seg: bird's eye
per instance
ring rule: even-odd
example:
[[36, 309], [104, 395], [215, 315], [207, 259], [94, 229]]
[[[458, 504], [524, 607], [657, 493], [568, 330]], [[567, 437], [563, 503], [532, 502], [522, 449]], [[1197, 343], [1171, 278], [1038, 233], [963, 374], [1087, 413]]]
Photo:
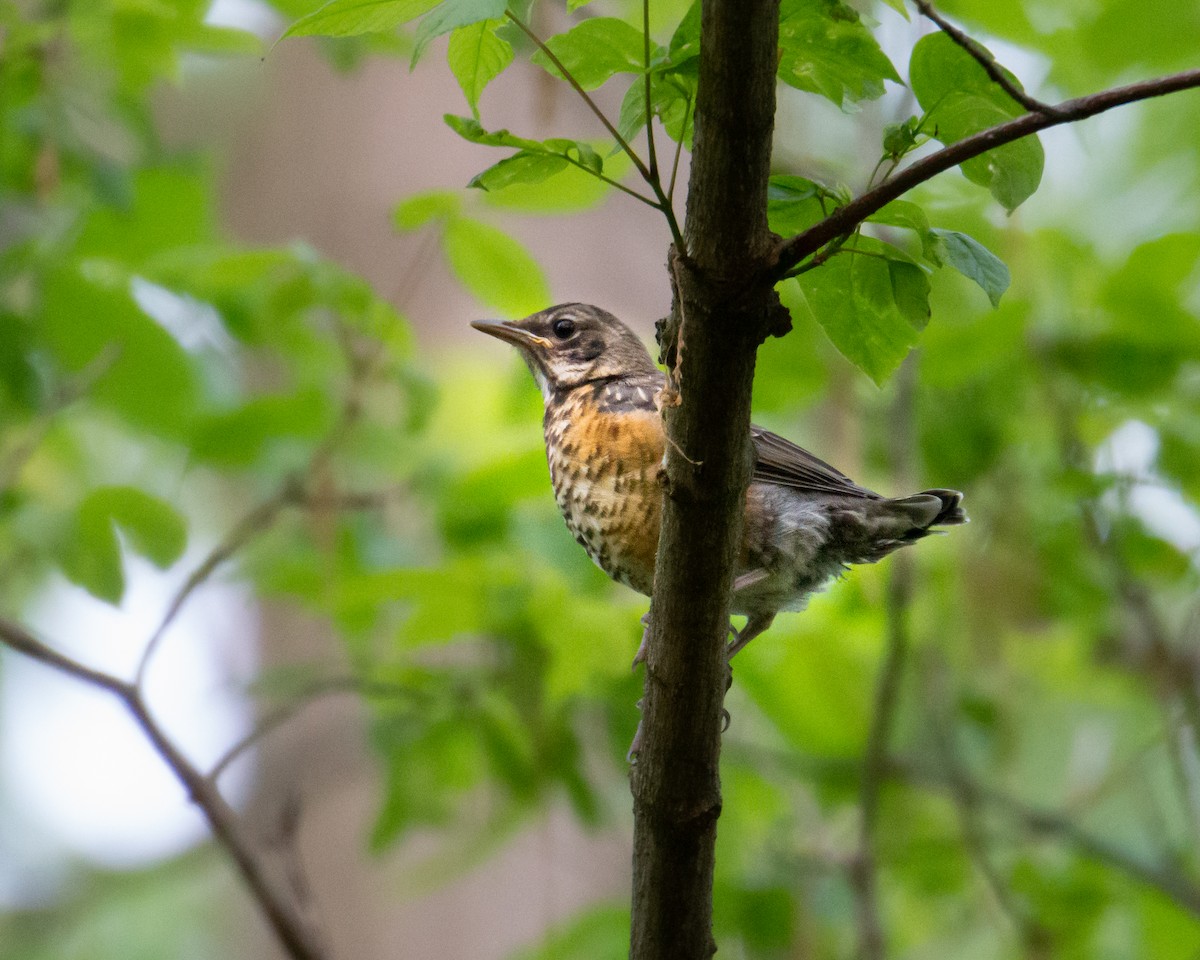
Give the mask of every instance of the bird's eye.
[[552, 326], [552, 330], [557, 339], [566, 340], [575, 332], [575, 322], [569, 318], [562, 318], [555, 321]]

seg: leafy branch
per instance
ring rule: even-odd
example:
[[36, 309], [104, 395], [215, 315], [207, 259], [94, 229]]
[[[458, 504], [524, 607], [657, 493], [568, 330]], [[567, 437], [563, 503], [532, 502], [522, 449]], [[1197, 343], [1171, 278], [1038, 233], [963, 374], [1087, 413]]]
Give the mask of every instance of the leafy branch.
[[[614, 139], [620, 149], [632, 162], [642, 178], [654, 193], [656, 201], [649, 204], [659, 210], [666, 218], [676, 249], [685, 250], [682, 234], [672, 206], [669, 192], [664, 190], [658, 168], [650, 105], [650, 63], [649, 2], [645, 0], [644, 11], [645, 29], [644, 34], [646, 101], [646, 125], [648, 140], [649, 166], [640, 156], [552, 49], [520, 18], [510, 8], [504, 13], [538, 48], [576, 93]], [[579, 165], [587, 172], [598, 175], [598, 171]], [[601, 177], [607, 184], [616, 185], [609, 178]], [[643, 199], [639, 194], [633, 193], [636, 198]]]
[[894, 200], [940, 173], [995, 148], [1051, 127], [1084, 119], [1130, 103], [1200, 87], [1200, 68], [1113, 88], [1062, 102], [1047, 112], [1030, 112], [967, 137], [916, 162], [838, 209], [831, 215], [803, 232], [784, 241], [767, 276], [767, 280], [778, 281], [828, 243], [852, 231], [856, 226]]

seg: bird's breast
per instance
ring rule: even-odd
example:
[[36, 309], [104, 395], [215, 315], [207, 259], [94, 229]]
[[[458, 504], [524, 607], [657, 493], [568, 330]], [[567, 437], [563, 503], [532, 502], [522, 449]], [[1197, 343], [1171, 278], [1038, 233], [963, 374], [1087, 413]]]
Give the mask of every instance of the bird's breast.
[[547, 409], [544, 425], [548, 463], [556, 501], [570, 531], [597, 565], [613, 578], [647, 595], [652, 591], [660, 519], [662, 491], [660, 477], [664, 443], [661, 418], [653, 409], [612, 410], [583, 398], [571, 398]]

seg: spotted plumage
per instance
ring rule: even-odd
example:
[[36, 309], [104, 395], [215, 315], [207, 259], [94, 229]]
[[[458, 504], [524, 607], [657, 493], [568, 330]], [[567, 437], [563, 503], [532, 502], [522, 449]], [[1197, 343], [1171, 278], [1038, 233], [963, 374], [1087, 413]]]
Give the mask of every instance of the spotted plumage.
[[[545, 444], [554, 495], [570, 531], [596, 564], [614, 579], [648, 595], [652, 592], [663, 490], [660, 480], [666, 436], [656, 402], [665, 379], [636, 335], [614, 316], [594, 306], [572, 303], [550, 308], [516, 322], [478, 321], [472, 326], [517, 346], [543, 394]], [[748, 493], [738, 569], [733, 589], [731, 608], [749, 619], [728, 649], [730, 656], [768, 627], [779, 610], [800, 610], [809, 596], [852, 563], [871, 563], [933, 532], [933, 528], [966, 521], [957, 491], [934, 489], [893, 500], [862, 487], [803, 449], [768, 431], [752, 426], [756, 463]]]

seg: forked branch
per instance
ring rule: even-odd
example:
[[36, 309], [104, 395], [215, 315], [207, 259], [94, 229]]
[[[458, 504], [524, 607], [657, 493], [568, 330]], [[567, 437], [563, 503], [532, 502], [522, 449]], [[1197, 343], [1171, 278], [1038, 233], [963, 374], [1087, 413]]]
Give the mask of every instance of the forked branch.
[[293, 960], [323, 960], [326, 956], [317, 933], [299, 910], [291, 891], [282, 877], [263, 860], [239, 819], [212, 782], [184, 756], [151, 714], [139, 688], [133, 683], [87, 666], [51, 648], [17, 623], [0, 619], [0, 643], [70, 677], [109, 692], [120, 701], [207, 820], [215, 837], [232, 859], [278, 939]]

